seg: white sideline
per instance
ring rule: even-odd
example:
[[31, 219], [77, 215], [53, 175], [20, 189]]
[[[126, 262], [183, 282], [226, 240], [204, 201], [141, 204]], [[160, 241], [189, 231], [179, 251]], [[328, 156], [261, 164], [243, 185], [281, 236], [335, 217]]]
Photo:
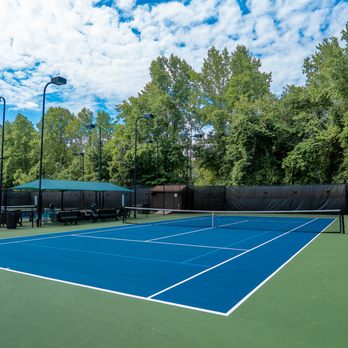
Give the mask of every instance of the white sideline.
[[[67, 232], [54, 232], [54, 234], [59, 233], [61, 233], [61, 235], [50, 236], [49, 234], [42, 234], [42, 236], [48, 236], [46, 237], [40, 237], [40, 235], [34, 236], [36, 235], [30, 235], [26, 237], [30, 238], [26, 239], [25, 240], [26, 236], [24, 236], [9, 238], [4, 238], [4, 240], [9, 239], [12, 241], [8, 242], [1, 242], [1, 239], [0, 242], [0, 246], [2, 245], [13, 244], [22, 243], [40, 240], [54, 239], [59, 238], [69, 237], [73, 236], [76, 232], [83, 231], [87, 231], [82, 229], [80, 230], [74, 230]], [[96, 231], [82, 232], [78, 234], [80, 235], [91, 234], [120, 230], [135, 228], [141, 228], [146, 227], [143, 225], [134, 225], [127, 227], [120, 226], [120, 227], [114, 226], [116, 227], [106, 227], [101, 230]]]
[[243, 298], [236, 304], [227, 312], [226, 311], [226, 316], [228, 316], [234, 311], [250, 297], [259, 289], [269, 280], [284, 267], [292, 260], [310, 244], [323, 232], [336, 221], [334, 219], [331, 223], [324, 228], [313, 238], [306, 244], [294, 254], [286, 261], [271, 274], [258, 285]]
[[178, 286], [191, 280], [195, 278], [227, 263], [244, 255], [265, 245], [290, 233], [304, 226], [317, 220], [319, 218], [315, 218], [301, 225], [286, 232], [267, 241], [260, 244], [233, 257], [211, 267], [196, 274], [185, 279], [170, 286], [151, 295], [147, 298], [153, 298]]

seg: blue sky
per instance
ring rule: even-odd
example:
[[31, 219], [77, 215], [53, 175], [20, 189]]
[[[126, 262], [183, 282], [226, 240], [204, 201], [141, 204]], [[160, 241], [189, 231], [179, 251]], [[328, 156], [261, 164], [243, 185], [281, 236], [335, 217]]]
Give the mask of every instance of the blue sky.
[[68, 85], [60, 87], [49, 86], [47, 97], [47, 107], [61, 105], [76, 113], [84, 106], [94, 111], [105, 110], [114, 115], [114, 105], [131, 96], [136, 95], [149, 80], [148, 68], [152, 60], [162, 54], [166, 55], [175, 54], [186, 60], [199, 72], [208, 49], [213, 46], [219, 49], [226, 47], [232, 52], [238, 43], [246, 45], [254, 55], [261, 58], [263, 71], [272, 72], [272, 90], [279, 94], [287, 84], [304, 84], [302, 69], [303, 59], [314, 52], [316, 46], [324, 37], [339, 36], [348, 19], [348, 2], [333, 0], [192, 0], [176, 1], [114, 0], [61, 0], [57, 1], [35, 0], [16, 1], [2, 0], [0, 15], [0, 95], [7, 99], [7, 118], [12, 119], [19, 113], [23, 113], [35, 123], [40, 119], [43, 87], [53, 75], [60, 74], [68, 79]]

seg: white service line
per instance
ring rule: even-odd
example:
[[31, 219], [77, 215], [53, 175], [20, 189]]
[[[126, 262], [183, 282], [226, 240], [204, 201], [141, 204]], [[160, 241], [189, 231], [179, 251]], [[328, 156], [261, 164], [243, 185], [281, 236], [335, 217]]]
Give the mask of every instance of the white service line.
[[145, 242], [151, 242], [159, 240], [173, 237], [183, 235], [190, 234], [207, 230], [215, 229], [215, 227], [210, 227], [206, 228], [184, 232], [171, 235], [164, 236], [156, 238], [145, 240]]
[[130, 239], [118, 238], [104, 237], [92, 236], [88, 236], [76, 234], [75, 234], [71, 236], [85, 238], [102, 239], [119, 241], [132, 242], [141, 243], [152, 244], [156, 244], [171, 245], [178, 246], [191, 247], [204, 248], [221, 250], [225, 250], [244, 251], [248, 249], [234, 248], [213, 246], [203, 245], [192, 244], [180, 243], [162, 242], [154, 241], [147, 241]]
[[[183, 235], [190, 234], [207, 230], [216, 229], [216, 227], [215, 226], [211, 227], [202, 229], [185, 232], [172, 235], [169, 235], [161, 237], [150, 239], [146, 240], [146, 242], [150, 242], [159, 240], [163, 239], [170, 238]], [[233, 223], [227, 224], [230, 225], [235, 224], [239, 224], [247, 222], [249, 220], [243, 220], [245, 221], [241, 221]], [[224, 224], [223, 226], [225, 226]]]
[[251, 221], [249, 220], [242, 220], [244, 221], [235, 222], [221, 225], [215, 226], [219, 228], [220, 226], [220, 228], [223, 227], [233, 225], [245, 223]]
[[267, 241], [260, 244], [233, 257], [213, 266], [194, 275], [174, 284], [149, 296], [150, 299], [155, 297], [174, 288], [195, 278], [212, 270], [225, 264], [246, 254], [263, 246], [292, 232], [304, 226], [317, 220], [319, 218], [315, 218], [301, 225], [286, 232]]
[[[102, 252], [92, 250], [84, 249], [69, 248], [65, 247], [59, 247], [49, 246], [37, 244], [33, 244], [35, 247], [40, 248], [50, 249], [77, 253], [88, 254], [99, 255], [113, 257], [125, 258], [138, 260], [149, 261], [157, 262], [161, 263], [182, 264], [184, 263], [181, 261], [174, 261], [162, 259], [153, 258], [149, 257], [142, 257], [138, 256], [126, 255], [116, 253]], [[187, 263], [192, 266], [197, 266], [201, 268], [206, 266], [206, 265], [191, 263]]]

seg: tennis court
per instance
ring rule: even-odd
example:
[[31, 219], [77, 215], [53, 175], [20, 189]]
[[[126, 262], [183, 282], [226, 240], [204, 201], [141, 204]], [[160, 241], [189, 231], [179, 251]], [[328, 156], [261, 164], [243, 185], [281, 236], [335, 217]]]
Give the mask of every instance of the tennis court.
[[242, 303], [265, 282], [332, 223], [336, 220], [330, 217], [243, 216], [226, 214], [212, 217], [207, 215], [184, 217], [171, 216], [161, 220], [150, 221], [137, 217], [137, 222], [114, 227], [83, 230], [30, 237], [22, 237], [0, 240], [0, 269], [16, 272], [143, 299], [227, 316]]

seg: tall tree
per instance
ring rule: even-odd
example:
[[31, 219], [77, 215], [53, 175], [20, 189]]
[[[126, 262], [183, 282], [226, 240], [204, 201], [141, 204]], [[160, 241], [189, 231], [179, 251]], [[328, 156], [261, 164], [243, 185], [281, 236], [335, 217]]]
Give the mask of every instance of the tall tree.
[[199, 164], [210, 178], [217, 183], [222, 183], [224, 179], [221, 174], [221, 169], [224, 164], [226, 149], [226, 131], [227, 123], [230, 117], [230, 112], [226, 95], [228, 84], [232, 74], [231, 67], [231, 57], [226, 48], [221, 52], [213, 46], [208, 52], [203, 64], [201, 72], [198, 76], [196, 85], [198, 90], [198, 105], [200, 117], [205, 123], [209, 130], [209, 136], [203, 147], [196, 147]]
[[326, 39], [317, 46], [316, 52], [304, 61], [304, 72], [307, 78], [305, 88], [290, 88], [280, 101], [284, 103], [286, 113], [291, 116], [288, 120], [292, 127], [293, 133], [293, 147], [284, 159], [283, 166], [285, 173], [284, 182], [289, 183], [316, 183], [331, 182], [339, 178], [344, 179], [337, 173], [339, 166], [344, 173], [344, 152], [342, 148], [342, 130], [344, 126], [344, 115], [347, 110], [347, 103], [342, 92], [339, 72], [344, 64], [345, 49], [341, 48], [337, 38]]
[[[73, 116], [68, 109], [58, 107], [54, 107], [47, 110], [45, 117], [44, 142], [43, 169], [43, 177], [48, 178], [65, 178], [64, 170], [69, 164], [72, 159], [72, 155], [69, 150], [69, 146], [71, 143], [71, 139], [69, 135], [69, 125], [73, 120]], [[39, 125], [41, 125], [40, 121]]]
[[39, 153], [38, 149], [37, 134], [32, 123], [22, 114], [18, 114], [12, 123], [8, 122], [6, 124], [6, 132], [4, 158], [5, 156], [4, 165], [4, 187], [10, 187], [17, 184], [21, 184], [38, 177], [38, 171], [35, 165], [38, 161], [38, 157]]
[[[137, 97], [133, 97], [117, 106], [118, 115], [117, 122], [122, 124], [116, 125], [114, 137], [111, 141], [115, 144], [112, 155], [112, 164], [110, 170], [110, 174], [113, 179], [119, 178], [118, 173], [122, 173], [122, 180], [127, 180], [131, 184], [133, 173], [134, 165], [132, 160], [134, 156], [134, 132], [136, 120], [145, 113], [150, 112], [156, 116], [152, 123], [141, 119], [138, 124], [138, 155], [137, 162], [138, 174], [137, 182], [142, 184], [149, 183], [156, 183], [159, 179], [163, 182], [185, 182], [187, 178], [187, 160], [184, 153], [188, 145], [188, 138], [190, 134], [190, 123], [193, 113], [193, 106], [192, 102], [193, 86], [192, 82], [194, 73], [192, 69], [185, 61], [173, 55], [168, 58], [164, 57], [159, 57], [151, 63], [150, 72], [151, 80]], [[126, 159], [120, 163], [115, 163], [116, 158]]]

